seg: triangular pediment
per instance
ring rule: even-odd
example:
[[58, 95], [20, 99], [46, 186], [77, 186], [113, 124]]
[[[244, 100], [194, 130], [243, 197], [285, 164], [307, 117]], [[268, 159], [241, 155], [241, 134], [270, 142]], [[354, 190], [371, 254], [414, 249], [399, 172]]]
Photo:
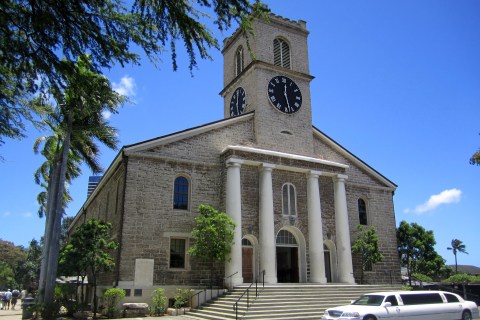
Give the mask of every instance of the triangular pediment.
[[350, 171], [356, 170], [365, 176], [364, 180], [370, 181], [370, 184], [380, 184], [385, 187], [395, 190], [398, 186], [365, 162], [356, 156], [326, 134], [314, 126], [313, 127], [313, 133], [316, 141], [315, 148], [315, 153], [331, 161], [347, 164], [351, 168]]
[[130, 145], [124, 146], [123, 150], [128, 154], [146, 152], [151, 151], [162, 146], [170, 144], [184, 140], [193, 138], [197, 136], [217, 130], [220, 130], [236, 124], [251, 120], [254, 118], [254, 112], [246, 114], [237, 117], [225, 119], [199, 126], [151, 139]]

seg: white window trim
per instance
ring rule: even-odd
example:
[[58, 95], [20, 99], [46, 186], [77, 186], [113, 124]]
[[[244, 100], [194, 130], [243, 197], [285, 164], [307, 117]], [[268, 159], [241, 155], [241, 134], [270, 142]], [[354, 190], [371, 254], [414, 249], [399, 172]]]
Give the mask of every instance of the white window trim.
[[[285, 216], [290, 216], [297, 217], [298, 213], [297, 208], [297, 195], [296, 188], [294, 184], [288, 182], [282, 185], [282, 189], [281, 193], [282, 197], [282, 215]], [[284, 205], [284, 188], [287, 187], [288, 200], [288, 204], [289, 212], [285, 213], [284, 210], [285, 206]], [[294, 195], [294, 202], [293, 214], [291, 213], [292, 211], [291, 201], [290, 186], [294, 187], [293, 188]]]
[[[168, 270], [171, 271], [188, 271], [191, 269], [190, 266], [190, 261], [189, 257], [188, 250], [190, 246], [189, 241], [190, 243], [189, 238], [188, 236], [175, 235], [172, 235], [168, 236]], [[177, 240], [177, 239], [181, 240], [185, 240], [185, 264], [184, 268], [174, 268], [170, 267], [170, 260], [171, 256], [170, 252], [171, 244], [171, 240]]]

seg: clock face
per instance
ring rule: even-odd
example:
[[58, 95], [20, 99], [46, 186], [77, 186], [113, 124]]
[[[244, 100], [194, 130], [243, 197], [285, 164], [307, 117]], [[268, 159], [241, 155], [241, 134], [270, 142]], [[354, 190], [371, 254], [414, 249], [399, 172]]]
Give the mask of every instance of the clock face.
[[295, 82], [289, 78], [285, 76], [275, 76], [269, 81], [268, 86], [268, 97], [273, 106], [282, 112], [287, 113], [293, 113], [297, 112], [300, 108], [302, 103], [302, 97], [301, 92], [299, 88]]
[[241, 114], [245, 111], [246, 103], [246, 95], [245, 91], [242, 87], [238, 87], [234, 92], [231, 98], [230, 105], [230, 116], [236, 116]]

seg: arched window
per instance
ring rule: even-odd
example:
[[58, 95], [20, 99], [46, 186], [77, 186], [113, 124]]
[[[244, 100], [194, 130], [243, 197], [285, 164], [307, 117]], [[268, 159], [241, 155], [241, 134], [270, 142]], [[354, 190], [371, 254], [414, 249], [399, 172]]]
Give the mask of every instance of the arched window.
[[291, 245], [297, 245], [297, 243], [296, 239], [292, 233], [286, 230], [280, 230], [276, 238], [276, 244]]
[[358, 204], [359, 220], [361, 225], [367, 225], [367, 213], [366, 204], [364, 200], [362, 199], [358, 199]]
[[287, 183], [283, 185], [282, 192], [282, 205], [283, 215], [295, 215], [297, 214], [296, 209], [296, 193], [294, 185], [290, 183]]
[[243, 71], [244, 67], [244, 57], [243, 48], [241, 45], [237, 50], [235, 56], [235, 76], [237, 76]]
[[290, 69], [290, 51], [288, 43], [284, 40], [277, 38], [273, 41], [274, 47], [274, 64], [285, 68]]
[[245, 238], [243, 238], [242, 241], [242, 246], [252, 246], [252, 245], [251, 241]]
[[183, 176], [180, 176], [175, 179], [174, 186], [174, 191], [173, 208], [175, 209], [179, 209], [188, 210], [189, 192], [189, 182], [187, 178]]

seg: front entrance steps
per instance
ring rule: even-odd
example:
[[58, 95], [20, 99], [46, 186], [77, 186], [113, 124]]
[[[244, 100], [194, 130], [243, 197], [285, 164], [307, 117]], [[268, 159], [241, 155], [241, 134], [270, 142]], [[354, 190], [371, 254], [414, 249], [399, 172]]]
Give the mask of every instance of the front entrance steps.
[[[238, 312], [238, 319], [260, 320], [263, 319], [276, 320], [291, 319], [320, 319], [325, 309], [339, 305], [348, 304], [362, 294], [371, 292], [382, 291], [394, 291], [400, 289], [400, 285], [396, 286], [388, 285], [353, 285], [331, 284], [322, 285], [318, 284], [265, 284], [265, 288], [258, 287], [259, 293], [258, 297], [255, 301], [255, 287], [253, 286], [249, 295], [250, 301], [250, 307], [247, 311], [246, 295], [239, 303]], [[245, 291], [248, 285], [242, 285], [234, 288], [232, 292], [220, 298], [198, 310], [194, 310], [186, 315], [193, 319], [205, 319], [214, 320], [235, 319], [234, 304], [237, 300]]]

